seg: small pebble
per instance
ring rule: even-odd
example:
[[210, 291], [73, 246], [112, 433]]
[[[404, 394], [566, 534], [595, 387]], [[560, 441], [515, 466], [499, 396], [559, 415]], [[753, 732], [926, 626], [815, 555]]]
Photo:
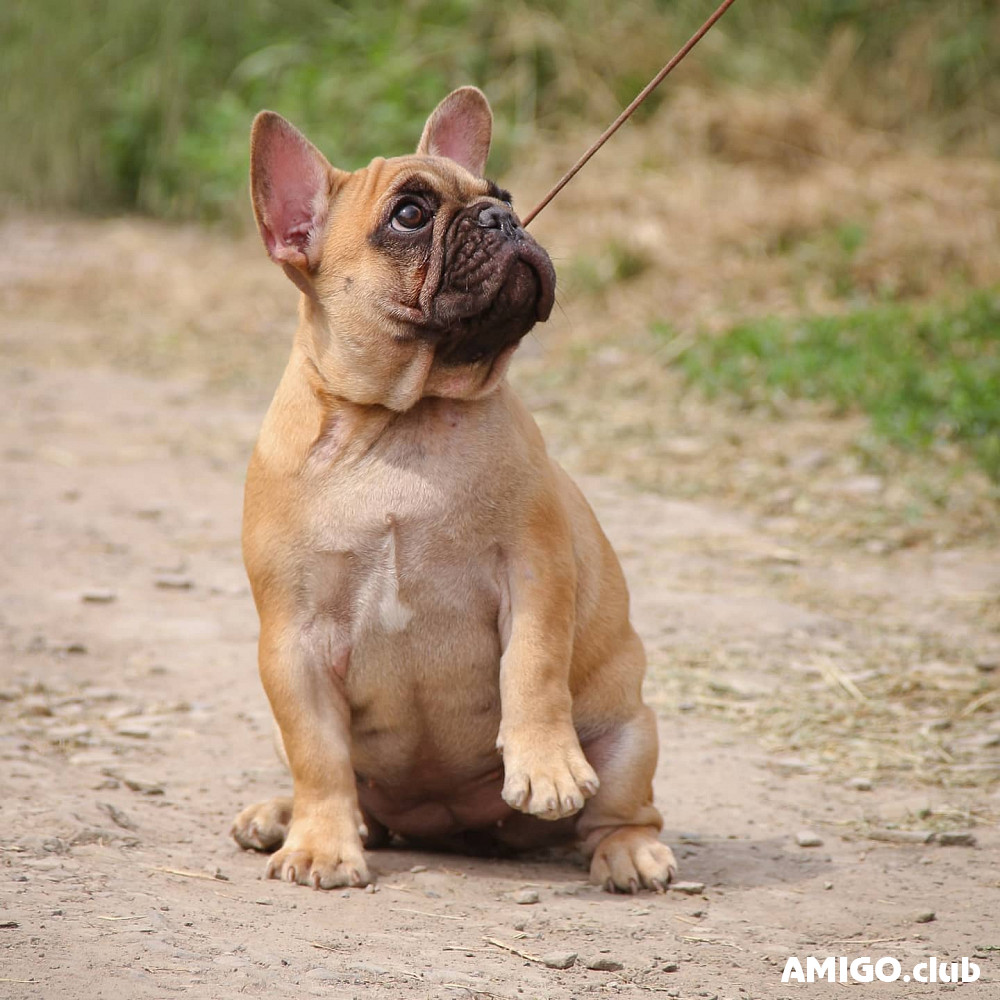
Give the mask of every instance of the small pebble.
[[114, 602], [117, 598], [117, 594], [113, 590], [97, 589], [84, 591], [81, 595], [81, 600], [85, 603], [105, 604]]
[[577, 953], [573, 952], [553, 952], [543, 955], [541, 958], [542, 962], [546, 967], [556, 969], [567, 969], [571, 967], [575, 964], [577, 957]]
[[175, 574], [163, 574], [155, 578], [154, 583], [157, 588], [161, 589], [184, 590], [192, 589], [194, 585], [193, 581], [188, 577]]
[[518, 920], [513, 923], [514, 929], [519, 932], [524, 931], [527, 925], [527, 921], [522, 919], [523, 920]]
[[137, 828], [135, 822], [122, 810], [111, 803], [100, 802], [97, 807], [107, 814], [116, 825], [126, 830], [135, 831]]
[[885, 842], [896, 843], [929, 843], [934, 837], [933, 831], [925, 831], [881, 828], [871, 828], [867, 834], [868, 839]]
[[414, 874], [422, 873], [428, 870], [427, 866], [422, 864], [417, 864], [410, 867], [410, 872]]
[[976, 842], [976, 838], [971, 832], [965, 831], [944, 831], [937, 834], [937, 842], [943, 846], [975, 846]]
[[368, 894], [373, 894], [377, 892], [376, 886], [372, 883], [370, 883], [364, 887], [364, 892]]
[[520, 905], [529, 905], [539, 903], [539, 896], [536, 890], [530, 889], [523, 889], [514, 893], [512, 898], [514, 902]]
[[677, 972], [679, 968], [679, 964], [676, 962], [668, 962], [664, 964], [663, 969], [664, 972]]
[[806, 848], [819, 847], [823, 846], [823, 840], [819, 835], [812, 831], [801, 831], [796, 834], [796, 842], [798, 846]]
[[824, 883], [823, 888], [828, 891], [833, 889], [834, 886], [833, 883], [828, 881]]
[[153, 731], [149, 727], [135, 724], [126, 723], [115, 728], [116, 735], [139, 739], [148, 739]]
[[873, 787], [872, 781], [864, 777], [859, 776], [849, 779], [846, 783], [846, 787], [858, 791], [871, 791]]
[[936, 915], [934, 911], [926, 911], [917, 914], [914, 918], [915, 923], [928, 923], [932, 922], [936, 919]]
[[705, 883], [699, 882], [673, 882], [669, 884], [668, 888], [673, 891], [689, 895], [696, 895], [704, 893], [706, 887]]
[[131, 790], [147, 796], [156, 796], [164, 794], [164, 787], [162, 783], [137, 777], [130, 777], [126, 776], [121, 779], [126, 786]]
[[608, 956], [597, 956], [586, 961], [585, 966], [588, 970], [597, 971], [620, 971], [624, 964]]
[[984, 659], [977, 662], [975, 666], [977, 671], [988, 674], [997, 671], [1000, 667], [1000, 659]]

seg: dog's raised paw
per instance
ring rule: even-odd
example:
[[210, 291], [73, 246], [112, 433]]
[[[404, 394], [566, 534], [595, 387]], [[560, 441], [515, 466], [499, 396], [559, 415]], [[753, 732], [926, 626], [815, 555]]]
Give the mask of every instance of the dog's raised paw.
[[524, 813], [548, 820], [557, 820], [579, 812], [586, 800], [596, 792], [599, 786], [599, 779], [578, 746], [566, 749], [550, 749], [539, 745], [524, 753], [519, 753], [508, 743], [504, 748], [505, 778], [501, 796], [508, 805]]
[[676, 873], [677, 864], [671, 849], [657, 839], [656, 832], [652, 827], [620, 827], [600, 841], [592, 858], [590, 874], [591, 882], [613, 892], [636, 892], [642, 888], [662, 893]]

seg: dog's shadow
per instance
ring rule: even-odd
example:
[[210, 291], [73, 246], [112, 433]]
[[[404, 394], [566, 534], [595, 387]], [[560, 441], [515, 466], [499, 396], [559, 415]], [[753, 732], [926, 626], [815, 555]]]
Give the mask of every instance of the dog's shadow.
[[[408, 874], [440, 873], [465, 878], [489, 878], [511, 883], [511, 887], [535, 884], [551, 886], [557, 893], [576, 894], [587, 886], [588, 866], [579, 851], [569, 847], [517, 852], [495, 851], [471, 852], [465, 848], [455, 849], [439, 845], [417, 845], [398, 843], [369, 853], [370, 864], [381, 880], [400, 878]], [[683, 836], [668, 830], [660, 837], [673, 848], [679, 863], [678, 881], [703, 883], [709, 888], [751, 888], [798, 883], [819, 877], [831, 869], [833, 861], [827, 854], [789, 850], [786, 838], [744, 839]]]

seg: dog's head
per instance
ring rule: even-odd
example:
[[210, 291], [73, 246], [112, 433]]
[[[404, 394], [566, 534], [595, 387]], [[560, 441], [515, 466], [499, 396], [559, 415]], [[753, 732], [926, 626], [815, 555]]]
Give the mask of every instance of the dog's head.
[[466, 86], [449, 94], [428, 119], [415, 155], [376, 160], [354, 173], [335, 169], [305, 137], [277, 113], [261, 112], [254, 121], [251, 144], [251, 185], [255, 216], [266, 248], [303, 293], [304, 348], [328, 391], [352, 401], [406, 410], [424, 395], [471, 399], [488, 394], [499, 383], [520, 340], [536, 322], [547, 319], [554, 302], [555, 273], [548, 255], [521, 226], [506, 193], [483, 176], [491, 139], [492, 115], [484, 94]]

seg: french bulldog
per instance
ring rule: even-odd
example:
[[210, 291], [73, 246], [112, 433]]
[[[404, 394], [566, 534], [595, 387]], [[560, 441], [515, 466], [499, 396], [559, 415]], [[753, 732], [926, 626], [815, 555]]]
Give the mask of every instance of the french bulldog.
[[491, 108], [479, 89], [464, 86], [447, 96], [428, 119], [415, 155], [375, 160], [355, 173], [337, 169], [288, 121], [267, 110], [256, 116], [251, 137], [251, 189], [256, 222], [268, 253], [301, 291], [294, 347], [249, 463], [242, 550], [260, 621], [259, 672], [277, 724], [279, 752], [291, 772], [294, 794], [249, 806], [237, 816], [231, 832], [241, 846], [271, 852], [267, 876], [320, 888], [366, 885], [372, 880], [365, 850], [391, 841], [516, 850], [575, 841], [590, 860], [591, 880], [611, 891], [664, 890], [676, 868], [651, 791], [658, 750], [655, 716], [641, 698], [645, 651], [630, 623], [628, 592], [617, 558], [578, 487], [548, 455], [538, 428], [504, 378], [519, 341], [554, 307], [555, 272], [546, 251], [522, 228], [508, 193], [484, 177], [492, 130]]

